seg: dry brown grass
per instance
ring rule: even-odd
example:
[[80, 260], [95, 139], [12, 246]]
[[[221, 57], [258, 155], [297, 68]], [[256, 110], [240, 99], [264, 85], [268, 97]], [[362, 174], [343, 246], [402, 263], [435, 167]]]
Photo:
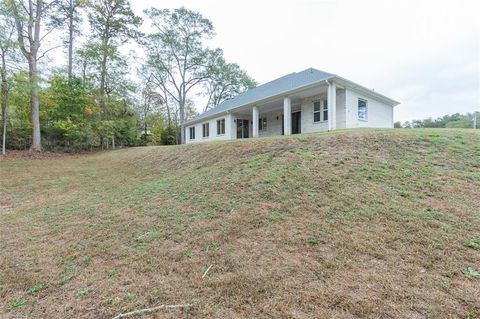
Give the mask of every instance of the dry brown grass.
[[[89, 155], [30, 159], [17, 154], [15, 159], [1, 161], [0, 216], [0, 318], [110, 318], [119, 313], [162, 304], [195, 303], [191, 309], [159, 312], [150, 318], [476, 318], [480, 316], [480, 280], [461, 273], [469, 266], [480, 271], [480, 251], [464, 243], [480, 239], [480, 134], [467, 130], [362, 130], [353, 131], [172, 147], [137, 148]], [[214, 264], [205, 279], [200, 278], [210, 264]], [[34, 286], [36, 293], [27, 293]]]

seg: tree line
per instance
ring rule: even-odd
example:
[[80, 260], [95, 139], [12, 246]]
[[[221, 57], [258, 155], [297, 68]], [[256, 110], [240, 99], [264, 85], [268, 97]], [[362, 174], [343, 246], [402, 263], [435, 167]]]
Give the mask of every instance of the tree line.
[[[469, 113], [463, 114], [457, 113], [449, 115], [445, 115], [441, 117], [435, 119], [429, 118], [421, 120], [417, 120], [407, 121], [403, 123], [399, 122], [394, 123], [395, 128], [473, 128], [476, 123], [476, 128], [480, 128], [480, 115], [478, 111], [473, 113]], [[476, 121], [473, 120], [476, 119]]]
[[[211, 48], [206, 44], [214, 35], [213, 23], [199, 13], [184, 8], [170, 9], [151, 8], [144, 10], [144, 19], [133, 12], [128, 0], [0, 0], [0, 59], [2, 126], [2, 152], [7, 148], [40, 151], [46, 149], [77, 150], [100, 148], [114, 148], [119, 145], [176, 144], [185, 141], [183, 123], [196, 114], [195, 98], [206, 101], [200, 108], [204, 111], [256, 85], [255, 81], [237, 64], [226, 61], [221, 48]], [[128, 45], [140, 48], [133, 54], [126, 54], [123, 49]], [[65, 54], [66, 65], [59, 65], [53, 58]], [[149, 33], [140, 32], [142, 25], [148, 27]], [[132, 72], [132, 63], [137, 68]]]

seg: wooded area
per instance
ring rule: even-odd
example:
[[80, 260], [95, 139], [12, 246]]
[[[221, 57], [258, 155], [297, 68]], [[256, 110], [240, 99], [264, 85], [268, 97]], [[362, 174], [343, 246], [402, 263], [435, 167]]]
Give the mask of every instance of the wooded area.
[[449, 115], [445, 115], [436, 119], [429, 118], [422, 120], [416, 120], [408, 121], [403, 123], [399, 122], [394, 123], [396, 128], [474, 128], [478, 129], [480, 121], [480, 115], [478, 112], [463, 114], [457, 113]]
[[[71, 151], [151, 144], [176, 144], [184, 141], [182, 124], [197, 112], [192, 98], [201, 97], [205, 102], [203, 111], [256, 85], [255, 81], [238, 65], [226, 61], [220, 48], [209, 48], [206, 43], [215, 35], [211, 21], [196, 12], [183, 8], [173, 10], [153, 8], [144, 11], [145, 20], [133, 13], [128, 0], [54, 0], [47, 2], [40, 0], [1, 0], [0, 5], [0, 28], [2, 131], [2, 149], [29, 149], [33, 151], [50, 150]], [[54, 52], [58, 56], [63, 47], [66, 58], [65, 65], [51, 59]], [[121, 50], [133, 46], [141, 51], [128, 55]], [[147, 34], [140, 32], [142, 24], [150, 25], [152, 32]]]

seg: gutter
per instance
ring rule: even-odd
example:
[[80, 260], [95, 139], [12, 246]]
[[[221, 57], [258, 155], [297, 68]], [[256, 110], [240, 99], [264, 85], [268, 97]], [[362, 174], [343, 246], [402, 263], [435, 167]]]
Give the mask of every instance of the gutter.
[[[360, 90], [367, 95], [382, 99], [395, 106], [401, 103], [376, 92], [355, 83], [351, 81], [334, 74], [333, 74], [326, 79], [319, 80], [304, 86], [293, 89], [255, 101], [245, 104], [239, 106], [231, 109], [216, 113], [197, 119], [193, 119], [189, 121], [184, 123], [184, 125], [188, 125], [201, 122], [216, 117], [220, 116], [224, 114], [229, 114], [235, 111], [239, 111], [248, 107], [253, 104], [259, 105], [264, 104], [279, 98], [286, 95], [290, 95], [294, 93], [308, 89], [324, 82], [325, 82], [329, 85], [333, 79], [337, 79], [341, 82], [348, 84], [351, 88]], [[343, 85], [346, 87], [348, 85]]]
[[265, 104], [271, 101], [276, 100], [279, 96], [290, 95], [296, 92], [305, 90], [315, 86], [336, 76], [337, 75], [331, 75], [328, 79], [324, 79], [316, 81], [304, 86], [293, 89], [274, 95], [272, 95], [263, 99], [255, 101], [245, 104], [239, 106], [228, 110], [213, 114], [197, 120], [193, 119], [189, 121], [184, 123], [184, 125], [191, 124], [199, 122], [218, 116], [220, 116], [225, 113], [228, 114], [234, 111], [238, 111], [251, 105], [254, 104], [258, 105]]
[[392, 106], [395, 106], [400, 104], [401, 103], [388, 97], [382, 94], [367, 88], [363, 86], [339, 76], [334, 76], [341, 82], [347, 83], [351, 88], [359, 90], [368, 95], [388, 101], [388, 103], [392, 104]]

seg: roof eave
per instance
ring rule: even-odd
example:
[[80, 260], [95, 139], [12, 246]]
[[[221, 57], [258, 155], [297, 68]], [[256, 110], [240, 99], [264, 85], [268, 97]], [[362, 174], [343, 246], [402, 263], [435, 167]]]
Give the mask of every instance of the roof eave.
[[334, 74], [333, 74], [323, 79], [316, 81], [306, 85], [298, 87], [294, 89], [284, 91], [280, 93], [261, 99], [251, 102], [243, 104], [233, 108], [216, 113], [197, 119], [192, 119], [184, 123], [184, 125], [190, 125], [196, 123], [203, 122], [209, 120], [213, 118], [219, 117], [252, 105], [259, 105], [267, 103], [282, 97], [290, 95], [295, 93], [299, 91], [305, 90], [320, 84], [327, 81], [333, 81], [341, 85], [355, 89], [359, 90], [367, 95], [370, 95], [384, 102], [393, 106], [397, 106], [401, 103], [399, 102], [379, 93], [365, 87], [354, 82]]
[[388, 97], [384, 95], [372, 90], [365, 87], [347, 79], [341, 77], [337, 75], [334, 75], [335, 79], [341, 84], [354, 89], [358, 89], [364, 93], [371, 95], [393, 106], [397, 106], [401, 103]]
[[264, 104], [276, 99], [296, 93], [296, 92], [311, 88], [323, 82], [333, 79], [336, 75], [332, 75], [321, 80], [313, 82], [309, 84], [295, 88], [296, 89], [287, 90], [277, 94], [261, 99], [251, 102], [243, 104], [225, 111], [220, 111], [222, 112], [212, 114], [203, 118], [197, 119], [199, 120], [193, 119], [186, 122], [185, 121], [185, 125], [190, 124], [201, 122], [213, 118], [244, 108], [250, 105], [259, 105]]

